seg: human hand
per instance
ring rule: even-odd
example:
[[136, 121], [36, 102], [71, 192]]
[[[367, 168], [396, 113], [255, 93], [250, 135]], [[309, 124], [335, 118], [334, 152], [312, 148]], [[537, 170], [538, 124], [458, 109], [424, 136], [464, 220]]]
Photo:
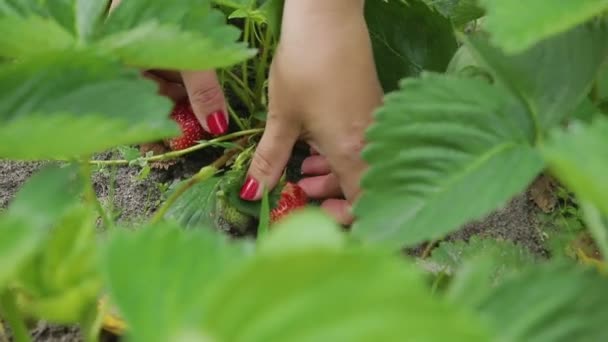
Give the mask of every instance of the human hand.
[[[159, 86], [159, 93], [168, 97], [177, 102], [188, 98], [195, 114], [205, 131], [215, 136], [223, 134], [227, 132], [228, 128], [229, 119], [225, 97], [217, 76], [216, 72], [212, 70], [196, 71], [187, 71], [175, 72], [155, 70], [149, 70], [144, 72], [144, 76], [157, 82]], [[122, 0], [111, 0], [110, 13], [118, 7]]]
[[249, 170], [248, 177], [241, 191], [241, 198], [253, 201], [261, 199], [263, 187], [272, 188], [278, 183], [296, 141], [302, 138], [322, 156], [313, 156], [304, 163], [303, 172], [316, 176], [301, 181], [300, 184], [310, 197], [326, 199], [322, 206], [340, 223], [349, 224], [352, 220], [348, 206], [358, 197], [360, 190], [359, 182], [366, 166], [359, 155], [364, 144], [364, 132], [372, 120], [372, 112], [381, 103], [382, 91], [376, 72], [369, 35], [363, 14], [363, 1], [333, 0], [329, 3], [309, 0], [286, 0], [281, 40], [271, 68], [269, 83], [269, 112], [265, 132], [257, 148]]

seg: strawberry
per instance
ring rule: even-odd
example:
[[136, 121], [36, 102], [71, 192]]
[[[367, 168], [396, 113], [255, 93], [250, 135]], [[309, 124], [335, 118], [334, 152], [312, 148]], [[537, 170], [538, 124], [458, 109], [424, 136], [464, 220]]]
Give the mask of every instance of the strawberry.
[[184, 101], [175, 105], [175, 106], [171, 114], [171, 119], [175, 121], [180, 127], [182, 132], [181, 136], [168, 139], [169, 146], [173, 151], [182, 150], [190, 147], [196, 145], [198, 141], [208, 138], [209, 136], [205, 131], [196, 117], [189, 102], [190, 101]]
[[295, 210], [302, 208], [306, 206], [308, 200], [307, 196], [301, 187], [300, 188], [297, 184], [288, 182], [283, 188], [281, 192], [279, 201], [270, 214], [271, 221], [272, 223], [276, 222], [281, 219]]

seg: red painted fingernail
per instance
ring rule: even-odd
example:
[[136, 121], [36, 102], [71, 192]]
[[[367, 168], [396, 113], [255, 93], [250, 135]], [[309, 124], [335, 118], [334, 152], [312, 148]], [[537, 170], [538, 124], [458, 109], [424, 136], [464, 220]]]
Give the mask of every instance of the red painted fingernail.
[[247, 200], [250, 201], [254, 200], [257, 194], [259, 188], [259, 184], [256, 180], [251, 177], [247, 177], [247, 178], [240, 192], [240, 196], [243, 200]]
[[216, 135], [221, 135], [225, 133], [228, 129], [228, 125], [225, 114], [221, 111], [217, 111], [207, 116], [206, 122], [211, 134]]

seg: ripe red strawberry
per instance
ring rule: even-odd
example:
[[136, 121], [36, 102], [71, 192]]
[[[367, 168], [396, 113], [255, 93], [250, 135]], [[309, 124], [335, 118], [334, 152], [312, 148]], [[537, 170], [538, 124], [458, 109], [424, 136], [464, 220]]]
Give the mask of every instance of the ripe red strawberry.
[[307, 196], [301, 187], [296, 184], [292, 183], [287, 183], [282, 190], [280, 198], [277, 204], [270, 214], [271, 222], [273, 223], [281, 219], [289, 214], [295, 210], [305, 207], [308, 201]]
[[190, 101], [183, 101], [177, 104], [176, 104], [171, 114], [171, 118], [180, 126], [182, 132], [181, 136], [172, 138], [167, 141], [171, 150], [176, 151], [185, 149], [195, 145], [198, 141], [206, 139], [210, 136], [205, 131], [196, 117], [189, 102]]

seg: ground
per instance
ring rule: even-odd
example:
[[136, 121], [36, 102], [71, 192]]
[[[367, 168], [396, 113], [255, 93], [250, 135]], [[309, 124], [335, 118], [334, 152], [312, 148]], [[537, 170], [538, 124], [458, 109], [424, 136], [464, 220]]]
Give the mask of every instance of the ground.
[[[153, 170], [145, 180], [137, 180], [139, 169], [134, 167], [121, 167], [116, 169], [115, 178], [110, 170], [96, 173], [94, 177], [95, 189], [104, 207], [113, 202], [115, 218], [126, 224], [135, 223], [149, 216], [162, 201], [162, 187], [192, 175], [209, 161], [209, 155], [189, 158], [166, 170], [159, 169]], [[529, 199], [531, 195], [527, 192], [516, 197], [506, 206], [489, 215], [486, 219], [470, 223], [459, 231], [451, 235], [449, 239], [465, 239], [474, 234], [511, 240], [522, 244], [538, 255], [544, 254], [537, 217], [540, 209]], [[0, 210], [7, 206], [18, 189], [35, 171], [45, 164], [41, 162], [22, 162], [0, 161]], [[58, 327], [39, 322], [32, 331], [36, 341], [79, 341], [78, 330], [74, 328]], [[95, 157], [99, 159], [117, 158], [109, 152]]]

